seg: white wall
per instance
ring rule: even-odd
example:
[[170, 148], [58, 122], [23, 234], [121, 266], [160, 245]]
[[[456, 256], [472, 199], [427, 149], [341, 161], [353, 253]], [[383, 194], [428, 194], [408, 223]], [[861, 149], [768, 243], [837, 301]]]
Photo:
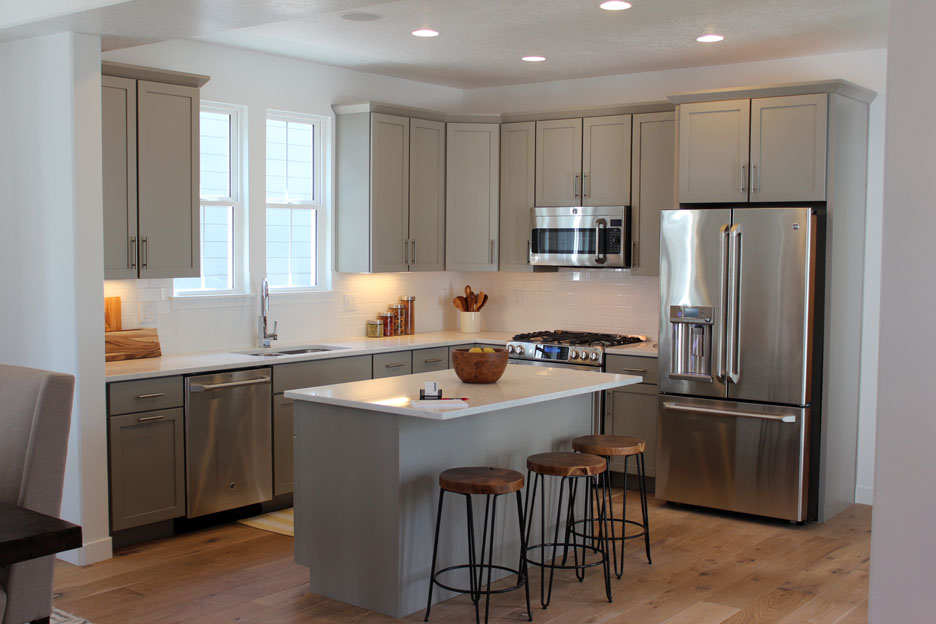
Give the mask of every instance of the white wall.
[[933, 273], [936, 251], [932, 238], [936, 230], [936, 213], [932, 206], [932, 182], [936, 164], [936, 123], [929, 110], [936, 97], [936, 85], [921, 68], [936, 52], [930, 27], [936, 22], [936, 4], [914, 0], [891, 0], [888, 72], [888, 98], [881, 304], [880, 363], [878, 390], [877, 457], [875, 465], [875, 503], [872, 518], [870, 597], [870, 621], [876, 624], [933, 621], [932, 591], [936, 572], [936, 542], [933, 538], [933, 525], [936, 514], [934, 444], [936, 437], [936, 414], [930, 393], [936, 338], [920, 321], [936, 304]]
[[879, 95], [870, 107], [869, 148], [869, 169], [866, 230], [861, 382], [856, 501], [869, 504], [872, 500], [876, 401], [877, 356], [880, 280], [880, 245], [882, 205], [884, 122], [887, 53], [882, 49], [837, 54], [623, 75], [470, 90], [465, 93], [464, 108], [472, 112], [509, 112], [570, 109], [628, 102], [660, 101], [670, 94], [688, 91], [842, 78], [877, 91]]
[[47, 369], [76, 374], [76, 386], [61, 516], [82, 525], [85, 548], [65, 557], [85, 564], [111, 556], [107, 519], [105, 403], [104, 399], [102, 266], [100, 79], [100, 40], [95, 37], [65, 34], [0, 45], [0, 84], [11, 85], [0, 100], [0, 241], [0, 292], [5, 293], [0, 334], [0, 362]]

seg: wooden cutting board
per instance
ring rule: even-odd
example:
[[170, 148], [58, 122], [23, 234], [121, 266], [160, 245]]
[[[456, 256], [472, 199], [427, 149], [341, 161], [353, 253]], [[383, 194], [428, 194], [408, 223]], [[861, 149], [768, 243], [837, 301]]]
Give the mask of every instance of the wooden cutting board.
[[105, 332], [122, 330], [122, 320], [121, 301], [120, 297], [105, 297]]
[[143, 328], [141, 329], [105, 332], [105, 362], [114, 361], [160, 357], [161, 351], [156, 328]]

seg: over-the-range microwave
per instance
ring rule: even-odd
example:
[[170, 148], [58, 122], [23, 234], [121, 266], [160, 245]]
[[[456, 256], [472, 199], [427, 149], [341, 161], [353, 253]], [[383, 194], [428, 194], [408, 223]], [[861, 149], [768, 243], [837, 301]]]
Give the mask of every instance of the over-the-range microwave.
[[530, 265], [546, 266], [599, 267], [628, 268], [631, 264], [630, 206], [576, 207], [537, 207], [533, 209], [533, 224], [530, 247]]

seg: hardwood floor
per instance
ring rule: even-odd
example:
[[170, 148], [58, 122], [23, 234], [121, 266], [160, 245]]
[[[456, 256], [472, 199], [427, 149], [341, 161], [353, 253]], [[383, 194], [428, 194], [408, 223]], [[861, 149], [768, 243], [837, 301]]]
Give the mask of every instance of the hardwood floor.
[[[546, 611], [538, 609], [539, 576], [531, 570], [534, 621], [544, 624], [603, 623], [612, 624], [693, 624], [792, 623], [854, 624], [867, 622], [867, 604], [871, 507], [856, 504], [829, 522], [798, 527], [790, 524], [663, 504], [650, 500], [653, 565], [647, 565], [640, 543], [628, 543], [623, 578], [613, 580], [614, 603], [607, 603], [600, 574], [594, 568], [580, 584], [569, 571], [557, 571], [552, 603]], [[307, 593], [307, 570], [293, 562], [292, 538], [234, 524], [118, 550], [113, 559], [81, 569], [58, 560], [55, 575], [56, 607], [100, 624], [175, 622], [220, 623], [388, 623], [392, 618]], [[491, 622], [525, 622], [522, 591], [492, 598]], [[468, 597], [460, 596], [434, 606], [431, 615], [434, 622], [474, 622], [474, 612]], [[638, 514], [637, 498], [628, 498], [628, 514]], [[423, 621], [421, 612], [408, 616], [407, 621]]]

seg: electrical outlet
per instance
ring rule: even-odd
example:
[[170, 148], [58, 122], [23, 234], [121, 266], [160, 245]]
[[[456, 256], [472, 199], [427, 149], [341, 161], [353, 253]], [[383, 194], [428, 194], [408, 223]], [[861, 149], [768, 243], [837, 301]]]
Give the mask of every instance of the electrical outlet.
[[439, 302], [442, 306], [447, 303], [449, 299], [449, 292], [445, 289], [439, 289]]
[[157, 322], [157, 302], [142, 302], [140, 309], [140, 321], [144, 323]]
[[344, 312], [352, 312], [356, 311], [356, 295], [347, 293], [343, 297], [343, 308]]
[[518, 305], [522, 305], [522, 299], [523, 291], [521, 290], [515, 290], [514, 293], [515, 304]]

